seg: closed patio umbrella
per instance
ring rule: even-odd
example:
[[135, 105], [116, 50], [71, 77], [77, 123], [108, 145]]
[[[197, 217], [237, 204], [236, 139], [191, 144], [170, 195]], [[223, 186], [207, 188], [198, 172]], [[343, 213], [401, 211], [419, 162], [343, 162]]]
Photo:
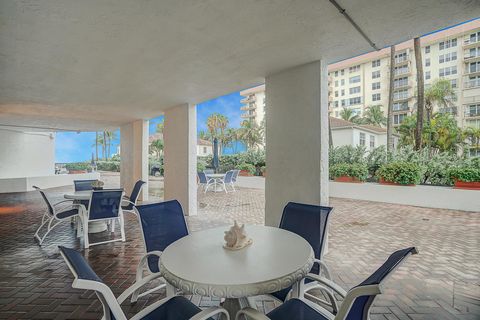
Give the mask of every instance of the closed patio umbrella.
[[216, 138], [214, 138], [213, 149], [213, 159], [212, 164], [214, 168], [215, 172], [216, 174], [219, 166], [219, 156], [218, 139]]

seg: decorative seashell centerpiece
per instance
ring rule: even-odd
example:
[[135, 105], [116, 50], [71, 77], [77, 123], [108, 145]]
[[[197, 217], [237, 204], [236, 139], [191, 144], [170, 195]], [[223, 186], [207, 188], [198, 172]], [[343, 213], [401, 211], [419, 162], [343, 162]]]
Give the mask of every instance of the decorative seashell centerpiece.
[[96, 190], [102, 190], [104, 185], [104, 182], [99, 180], [95, 180], [97, 181], [92, 182], [92, 184], [91, 184], [93, 189]]
[[225, 241], [224, 248], [230, 250], [239, 250], [248, 246], [253, 243], [253, 240], [247, 236], [245, 229], [245, 223], [240, 227], [235, 219], [233, 226], [229, 230], [224, 232], [225, 234], [224, 239]]

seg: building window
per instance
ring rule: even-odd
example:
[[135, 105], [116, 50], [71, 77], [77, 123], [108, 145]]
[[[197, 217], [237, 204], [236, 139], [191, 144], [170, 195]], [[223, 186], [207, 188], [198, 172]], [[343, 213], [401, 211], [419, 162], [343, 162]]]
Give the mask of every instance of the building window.
[[366, 142], [366, 137], [365, 133], [363, 133], [361, 132], [359, 136], [359, 143], [361, 146], [365, 146]]
[[406, 100], [405, 102], [395, 103], [393, 105], [393, 111], [404, 111], [409, 110], [408, 103]]
[[342, 107], [346, 106], [346, 100], [344, 99], [341, 100], [341, 105]]
[[380, 82], [376, 82], [372, 83], [372, 90], [376, 90], [380, 89]]
[[356, 65], [356, 66], [349, 67], [349, 72], [351, 73], [360, 71], [360, 65]]
[[341, 86], [344, 86], [345, 84], [345, 79], [341, 79]]
[[372, 61], [372, 67], [379, 67], [380, 65], [380, 60], [376, 60]]
[[467, 126], [475, 128], [480, 128], [480, 119], [476, 119], [474, 120], [468, 120], [467, 122]]
[[452, 39], [440, 42], [439, 45], [439, 49], [442, 50], [452, 47], [456, 47], [457, 45], [457, 39], [455, 38], [456, 39]]
[[430, 53], [430, 46], [426, 46], [425, 48], [425, 52], [426, 54]]
[[380, 78], [380, 72], [379, 70], [377, 71], [372, 72], [372, 79]]
[[338, 107], [339, 106], [339, 102], [337, 101], [334, 102], [334, 107]]
[[480, 114], [480, 104], [477, 104], [473, 105], [469, 105], [466, 110], [466, 116], [472, 117], [479, 116]]
[[345, 70], [343, 68], [341, 71], [341, 75], [343, 76], [345, 72]]
[[361, 86], [356, 86], [358, 87], [353, 87], [349, 89], [349, 94], [353, 94], [360, 93], [361, 88], [359, 87]]
[[345, 96], [345, 90], [343, 89], [341, 89], [341, 96]]
[[395, 90], [397, 88], [404, 87], [408, 85], [408, 77], [403, 77], [394, 80], [394, 86]]
[[431, 74], [430, 71], [426, 71], [425, 74], [425, 80], [429, 80], [431, 78]]
[[448, 61], [453, 61], [457, 60], [457, 52], [451, 52], [439, 56], [439, 63], [450, 62]]
[[370, 148], [373, 148], [371, 149], [375, 148], [375, 137], [374, 135], [370, 135]]
[[480, 87], [480, 76], [470, 76], [468, 80], [465, 84], [465, 87], [468, 88]]
[[335, 77], [338, 77], [338, 71], [335, 71]]
[[426, 58], [425, 61], [425, 66], [428, 67], [431, 65], [430, 60], [430, 58]]
[[474, 62], [469, 64], [469, 72], [472, 73], [480, 71], [480, 61], [476, 62]]
[[474, 43], [475, 42], [480, 41], [480, 31], [475, 33], [470, 34], [469, 41], [470, 43]]
[[353, 76], [355, 77], [350, 77], [349, 82], [351, 84], [360, 82], [361, 78], [360, 80], [360, 76]]
[[336, 80], [335, 83], [335, 87], [338, 87], [338, 80]]
[[457, 74], [457, 66], [452, 66], [450, 67], [440, 68], [439, 71], [439, 77], [447, 76]]
[[408, 73], [409, 71], [408, 65], [403, 65], [405, 66], [395, 67], [394, 70], [394, 75], [399, 75]]
[[335, 91], [335, 97], [338, 97], [339, 96], [338, 91]]
[[349, 101], [349, 105], [354, 105], [361, 104], [361, 97], [353, 97], [355, 98], [350, 98]]
[[377, 101], [381, 100], [381, 96], [380, 93], [376, 93], [372, 95], [372, 101]]
[[401, 124], [406, 116], [406, 114], [396, 114], [398, 115], [394, 115], [394, 124], [397, 125]]
[[394, 100], [399, 100], [408, 99], [408, 89], [403, 89], [401, 90], [395, 91], [393, 96]]
[[452, 79], [450, 81], [452, 89], [453, 88], [457, 88], [457, 79]]

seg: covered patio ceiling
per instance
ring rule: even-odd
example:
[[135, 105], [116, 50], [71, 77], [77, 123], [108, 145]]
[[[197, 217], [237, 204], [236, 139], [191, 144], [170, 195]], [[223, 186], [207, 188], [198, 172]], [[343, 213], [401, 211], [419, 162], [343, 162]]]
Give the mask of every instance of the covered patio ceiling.
[[[165, 109], [181, 103], [196, 103], [263, 82], [265, 76], [286, 68], [323, 58], [331, 62], [374, 50], [328, 0], [277, 1], [227, 1], [223, 0], [195, 1], [100, 0], [90, 1], [62, 0], [0, 1], [0, 125], [12, 125], [52, 129], [93, 130], [103, 127], [115, 127], [133, 120], [150, 118], [158, 115]], [[369, 0], [339, 0], [340, 4], [373, 42], [380, 48], [444, 27], [480, 16], [480, 2], [476, 0]]]

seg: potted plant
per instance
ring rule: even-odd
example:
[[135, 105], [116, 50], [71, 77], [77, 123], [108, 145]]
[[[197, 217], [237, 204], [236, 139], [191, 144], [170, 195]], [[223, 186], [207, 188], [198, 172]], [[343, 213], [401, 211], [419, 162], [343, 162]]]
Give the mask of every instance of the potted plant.
[[253, 176], [256, 170], [255, 166], [251, 165], [253, 164], [244, 163], [239, 165], [239, 169], [240, 171], [239, 175], [242, 176]]
[[409, 162], [399, 161], [395, 161], [382, 165], [377, 171], [377, 175], [379, 179], [380, 184], [397, 185], [410, 186], [414, 186], [420, 182], [421, 174], [421, 169], [419, 165], [415, 163]]
[[449, 170], [449, 175], [454, 181], [454, 187], [461, 189], [480, 190], [480, 169], [472, 167], [467, 167], [459, 167]]
[[334, 165], [330, 167], [330, 176], [334, 181], [339, 182], [353, 182], [358, 183], [362, 182], [366, 180], [368, 175], [368, 169], [365, 164], [357, 163], [340, 163]]

